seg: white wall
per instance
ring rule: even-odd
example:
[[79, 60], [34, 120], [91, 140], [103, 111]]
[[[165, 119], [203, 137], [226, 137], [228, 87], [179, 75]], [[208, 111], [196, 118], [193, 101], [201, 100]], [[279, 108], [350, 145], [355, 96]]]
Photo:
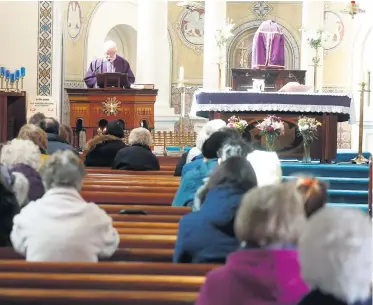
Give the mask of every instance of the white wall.
[[132, 70], [136, 76], [137, 47], [137, 34], [135, 30], [131, 27], [127, 25], [121, 24], [112, 28], [107, 35], [105, 40], [110, 40], [114, 41], [117, 45], [118, 50], [118, 54], [126, 59], [130, 64]]
[[[351, 59], [353, 70], [351, 74], [351, 88], [353, 88], [353, 92], [355, 103], [355, 108], [356, 116], [352, 127], [351, 144], [352, 149], [357, 150], [358, 148], [359, 130], [359, 122], [360, 100], [359, 83], [364, 80], [367, 83], [367, 72], [369, 71], [373, 72], [372, 49], [373, 51], [373, 1], [369, 0], [361, 0], [359, 3], [361, 7], [365, 9], [367, 13], [356, 16], [353, 22], [353, 28], [355, 40], [351, 48]], [[363, 151], [369, 151], [373, 153], [373, 93], [371, 93], [371, 103], [369, 108], [367, 105], [367, 98], [368, 94], [365, 95], [364, 124], [364, 132]], [[371, 82], [373, 82], [373, 74], [371, 74]], [[371, 89], [373, 89], [373, 85], [371, 85]]]
[[24, 1], [20, 2], [16, 1], [0, 1], [0, 64], [14, 70], [22, 66], [26, 67], [26, 76], [24, 80], [24, 88], [27, 92], [27, 100], [35, 98], [37, 91], [37, 60], [38, 38], [38, 1]]
[[[137, 18], [138, 14], [136, 1], [128, 0], [127, 1], [109, 2], [101, 2], [96, 8], [91, 18], [88, 28], [86, 40], [86, 65], [88, 66], [91, 61], [95, 58], [102, 56], [103, 50], [103, 45], [111, 29], [118, 25], [127, 25], [137, 31]], [[131, 66], [136, 66], [136, 62], [129, 61]], [[136, 45], [134, 47], [136, 51]]]

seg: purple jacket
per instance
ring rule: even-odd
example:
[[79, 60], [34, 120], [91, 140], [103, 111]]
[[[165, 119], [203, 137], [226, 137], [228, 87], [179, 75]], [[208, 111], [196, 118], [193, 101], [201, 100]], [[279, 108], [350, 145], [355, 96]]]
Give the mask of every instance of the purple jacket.
[[40, 175], [35, 169], [28, 165], [24, 164], [17, 164], [13, 166], [12, 166], [10, 170], [12, 172], [18, 172], [23, 174], [27, 179], [29, 183], [29, 188], [28, 197], [29, 201], [34, 201], [40, 198], [44, 195], [45, 190], [43, 185], [41, 176]]
[[201, 288], [199, 297], [195, 305], [295, 305], [309, 290], [307, 286], [301, 277], [300, 268], [298, 261], [298, 252], [295, 250], [280, 250], [244, 249], [232, 253], [228, 256], [226, 264], [222, 267], [212, 270], [207, 274], [205, 282]]

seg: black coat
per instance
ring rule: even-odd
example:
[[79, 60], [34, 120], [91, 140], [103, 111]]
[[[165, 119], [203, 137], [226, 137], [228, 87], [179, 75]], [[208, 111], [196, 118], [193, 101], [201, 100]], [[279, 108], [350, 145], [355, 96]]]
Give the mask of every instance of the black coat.
[[175, 169], [174, 176], [182, 177], [182, 171], [183, 167], [186, 163], [187, 158], [190, 150], [189, 150], [185, 152], [184, 152], [178, 162]]
[[156, 170], [160, 170], [159, 162], [156, 156], [152, 152], [150, 148], [146, 146], [136, 144], [132, 146], [121, 149], [117, 154], [113, 163], [113, 169], [130, 170], [141, 171]]
[[353, 303], [350, 304], [339, 300], [330, 295], [328, 295], [318, 290], [313, 290], [315, 291], [312, 291], [304, 297], [303, 298], [298, 304], [299, 305], [371, 305], [372, 303], [372, 299], [371, 297], [368, 299], [364, 301]]
[[19, 213], [19, 206], [17, 200], [15, 196], [11, 190], [11, 186], [9, 184], [2, 171], [0, 171], [0, 231], [0, 247], [7, 246], [11, 245], [9, 237], [12, 229], [14, 216]]
[[88, 151], [86, 155], [85, 162], [85, 166], [96, 167], [112, 167], [114, 159], [118, 151], [127, 146], [122, 140], [116, 137], [109, 135], [100, 135], [102, 136], [97, 136], [92, 139], [88, 142]]

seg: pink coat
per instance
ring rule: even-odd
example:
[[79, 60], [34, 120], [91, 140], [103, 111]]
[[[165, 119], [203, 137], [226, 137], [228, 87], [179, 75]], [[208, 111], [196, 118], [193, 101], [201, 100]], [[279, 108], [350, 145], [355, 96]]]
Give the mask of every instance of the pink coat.
[[308, 293], [309, 289], [301, 277], [297, 251], [292, 249], [287, 250], [283, 249], [279, 250], [273, 249], [269, 250], [259, 249], [247, 249], [234, 252], [228, 256], [226, 264], [222, 267], [213, 270], [208, 273], [205, 282], [201, 288], [199, 297], [195, 305], [292, 305], [296, 304], [302, 297]]

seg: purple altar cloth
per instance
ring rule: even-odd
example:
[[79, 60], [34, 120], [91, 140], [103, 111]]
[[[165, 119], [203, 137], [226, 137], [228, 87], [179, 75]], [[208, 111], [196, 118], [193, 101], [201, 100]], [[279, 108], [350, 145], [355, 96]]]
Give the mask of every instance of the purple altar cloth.
[[265, 112], [269, 111], [278, 112], [320, 113], [330, 113], [345, 114], [341, 117], [343, 121], [348, 120], [349, 116], [352, 115], [353, 110], [351, 97], [345, 94], [310, 93], [258, 92], [230, 91], [226, 92], [216, 91], [196, 91], [195, 94], [191, 112], [192, 116], [200, 112]]

